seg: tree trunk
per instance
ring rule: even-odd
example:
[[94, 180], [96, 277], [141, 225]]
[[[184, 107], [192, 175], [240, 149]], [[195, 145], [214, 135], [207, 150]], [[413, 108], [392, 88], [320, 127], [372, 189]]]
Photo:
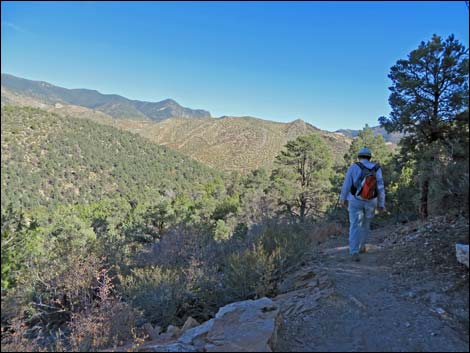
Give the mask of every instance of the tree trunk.
[[303, 221], [306, 215], [306, 211], [307, 201], [304, 195], [302, 193], [300, 200], [300, 217], [301, 221]]
[[429, 178], [425, 176], [425, 181], [424, 179], [421, 186], [420, 215], [425, 220], [428, 216], [428, 204], [429, 184]]

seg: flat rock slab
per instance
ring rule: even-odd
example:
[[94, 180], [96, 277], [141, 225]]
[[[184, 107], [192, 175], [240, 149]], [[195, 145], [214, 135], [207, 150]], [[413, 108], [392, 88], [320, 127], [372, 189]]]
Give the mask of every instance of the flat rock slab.
[[207, 343], [204, 351], [211, 352], [271, 352], [277, 336], [277, 330], [280, 319], [279, 312], [279, 307], [271, 300], [267, 298], [262, 298], [257, 300], [250, 300], [231, 304], [221, 308], [217, 314], [212, 327], [207, 336]]

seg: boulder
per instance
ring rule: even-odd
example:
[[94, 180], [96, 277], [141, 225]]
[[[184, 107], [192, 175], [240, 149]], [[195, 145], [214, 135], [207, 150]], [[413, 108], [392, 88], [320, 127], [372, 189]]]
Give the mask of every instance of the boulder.
[[[216, 352], [271, 352], [276, 341], [278, 328], [281, 321], [279, 306], [270, 299], [266, 298], [233, 303], [221, 308], [213, 319], [194, 327], [198, 322], [193, 319], [188, 319], [182, 329], [172, 326], [168, 327], [167, 333], [159, 336], [159, 339], [139, 347], [138, 352], [195, 352], [199, 351]], [[162, 336], [168, 336], [169, 341], [162, 342]], [[176, 343], [174, 338], [181, 334]]]
[[280, 322], [279, 307], [271, 300], [267, 298], [263, 298], [256, 300], [249, 300], [230, 304], [220, 309], [208, 334], [206, 339], [207, 343], [204, 348], [206, 352], [272, 352], [271, 348], [275, 343], [277, 336], [277, 330]]
[[175, 326], [171, 325], [169, 325], [167, 329], [166, 334], [172, 335], [170, 336], [175, 338], [179, 336], [181, 332], [181, 329]]
[[215, 319], [212, 319], [196, 327], [190, 329], [183, 333], [177, 341], [184, 344], [199, 346], [204, 346], [206, 337], [208, 333], [212, 327]]
[[196, 327], [200, 325], [198, 321], [191, 317], [188, 317], [183, 326], [181, 330], [181, 333], [183, 333], [192, 328]]
[[467, 269], [469, 266], [469, 245], [460, 244], [456, 244], [456, 253], [457, 261], [465, 265], [466, 265]]
[[140, 346], [139, 345], [138, 351], [144, 351], [142, 352], [148, 351], [152, 351], [153, 348], [150, 347], [158, 347], [167, 345], [175, 343], [175, 338], [170, 334], [172, 333], [163, 333], [159, 335], [156, 338], [149, 341]]

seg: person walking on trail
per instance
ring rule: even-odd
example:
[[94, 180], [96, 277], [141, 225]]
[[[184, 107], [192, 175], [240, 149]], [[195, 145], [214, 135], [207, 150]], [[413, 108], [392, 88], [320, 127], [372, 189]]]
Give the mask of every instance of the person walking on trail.
[[370, 230], [370, 223], [374, 216], [377, 206], [382, 213], [385, 209], [385, 191], [381, 168], [379, 164], [370, 161], [372, 156], [371, 151], [367, 148], [361, 148], [358, 153], [358, 161], [350, 166], [346, 174], [340, 197], [344, 207], [348, 208], [350, 225], [349, 236], [349, 252], [353, 261], [360, 261], [359, 254], [366, 252], [366, 245]]

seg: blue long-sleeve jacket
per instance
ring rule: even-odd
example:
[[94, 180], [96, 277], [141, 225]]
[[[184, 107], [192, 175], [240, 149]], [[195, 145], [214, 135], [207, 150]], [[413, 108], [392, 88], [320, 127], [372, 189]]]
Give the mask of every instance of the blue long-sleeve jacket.
[[[362, 172], [360, 167], [354, 163], [349, 168], [346, 174], [341, 193], [340, 198], [341, 201], [357, 199], [352, 195], [350, 191], [351, 187], [360, 177]], [[376, 177], [378, 190], [378, 207], [385, 207], [385, 190], [381, 167], [376, 173]], [[371, 162], [366, 159], [361, 159], [360, 162], [365, 166], [370, 169], [374, 167], [375, 163]]]

